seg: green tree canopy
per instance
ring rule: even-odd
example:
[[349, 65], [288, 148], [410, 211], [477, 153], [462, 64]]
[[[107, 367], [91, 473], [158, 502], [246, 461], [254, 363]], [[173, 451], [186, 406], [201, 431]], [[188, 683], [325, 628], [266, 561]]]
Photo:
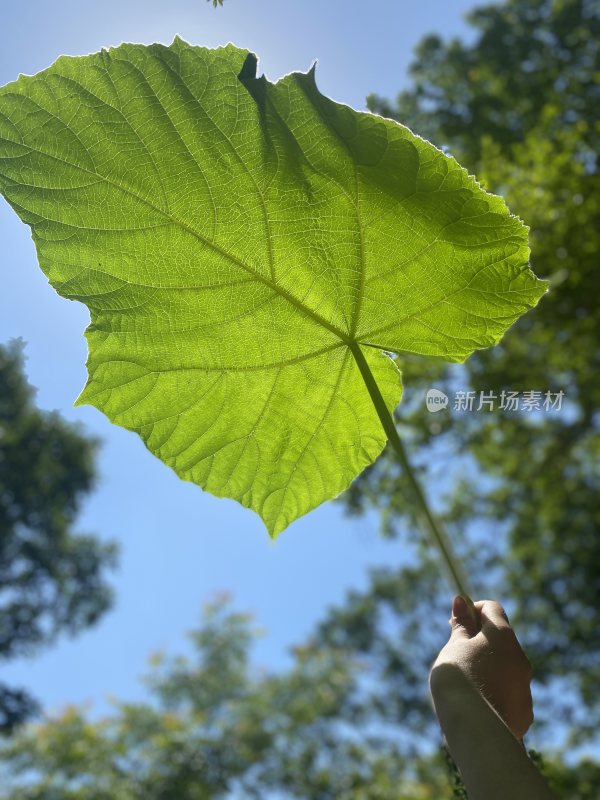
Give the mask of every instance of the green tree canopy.
[[[476, 36], [470, 44], [429, 37], [422, 42], [411, 70], [413, 85], [392, 104], [374, 96], [368, 101], [372, 110], [395, 117], [424, 135], [445, 143], [493, 190], [503, 194], [512, 209], [531, 225], [532, 267], [551, 282], [551, 289], [534, 314], [517, 321], [497, 348], [476, 353], [463, 368], [433, 367], [415, 359], [398, 359], [409, 387], [398, 419], [406, 437], [419, 447], [424, 478], [452, 526], [470, 570], [478, 594], [496, 594], [514, 606], [513, 618], [532, 658], [539, 687], [537, 718], [555, 720], [558, 712], [574, 737], [595, 736], [599, 717], [600, 643], [600, 508], [596, 499], [599, 473], [600, 331], [600, 274], [596, 265], [600, 244], [600, 181], [597, 158], [600, 147], [600, 128], [598, 123], [600, 10], [597, 0], [512, 0], [476, 10], [468, 17]], [[405, 498], [409, 491], [391, 452], [355, 483], [346, 497], [348, 507], [356, 511], [371, 507], [381, 510], [387, 531], [414, 537], [414, 525]], [[457, 413], [451, 409], [431, 416], [425, 409], [422, 396], [431, 385], [452, 395], [456, 389], [492, 392], [498, 398], [494, 412]], [[562, 391], [565, 399], [560, 413], [499, 410], [501, 391]], [[557, 689], [557, 679], [563, 692], [544, 693], [541, 684]], [[551, 695], [559, 709], [550, 707]]]
[[[0, 659], [5, 660], [29, 654], [51, 643], [60, 632], [75, 633], [95, 623], [110, 606], [111, 592], [105, 580], [105, 570], [114, 563], [115, 546], [74, 531], [74, 525], [79, 509], [93, 487], [95, 477], [94, 458], [97, 443], [55, 413], [41, 412], [34, 404], [34, 391], [23, 374], [22, 349], [18, 343], [0, 347]], [[6, 732], [39, 710], [38, 704], [25, 690], [12, 688], [2, 684], [0, 688], [0, 730]]]
[[596, 71], [598, 67], [599, 0], [508, 0], [506, 2], [482, 6], [469, 13], [466, 18], [473, 29], [474, 41], [466, 43], [458, 39], [447, 41], [436, 35], [426, 36], [417, 47], [410, 70], [411, 86], [400, 94], [394, 104], [374, 94], [368, 98], [368, 105], [374, 111], [412, 125], [425, 137], [444, 140], [474, 170], [482, 161], [484, 142], [490, 138], [506, 157], [535, 129], [548, 124], [547, 112], [552, 111], [552, 130], [573, 129], [577, 123], [585, 123], [585, 134], [578, 130], [581, 146], [593, 144], [598, 134], [595, 123], [600, 93]]
[[[387, 713], [386, 704], [394, 707], [399, 698], [394, 680], [383, 676], [386, 703], [375, 704], [370, 689], [383, 678], [364, 655], [340, 645], [316, 646], [313, 641], [292, 650], [289, 667], [275, 673], [257, 669], [250, 655], [256, 629], [249, 616], [232, 611], [221, 598], [208, 606], [201, 626], [191, 633], [192, 654], [186, 658], [155, 654], [147, 681], [149, 700], [137, 703], [115, 702], [113, 709], [100, 719], [74, 706], [42, 724], [30, 727], [0, 750], [5, 800], [217, 800], [234, 797], [270, 800], [450, 800], [452, 794], [444, 760], [430, 743], [427, 754], [415, 755], [415, 745], [400, 718]], [[557, 758], [548, 761], [546, 769], [557, 786], [569, 787], [571, 800], [593, 800], [600, 785], [600, 768], [588, 760], [569, 769]], [[426, 683], [426, 671], [417, 678]]]

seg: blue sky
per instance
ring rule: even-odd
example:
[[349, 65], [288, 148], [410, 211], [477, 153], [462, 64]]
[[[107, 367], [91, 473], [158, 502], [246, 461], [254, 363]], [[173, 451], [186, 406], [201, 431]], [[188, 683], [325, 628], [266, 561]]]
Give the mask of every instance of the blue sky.
[[[237, 608], [252, 611], [267, 634], [255, 651], [259, 664], [274, 668], [285, 661], [285, 646], [302, 638], [329, 605], [342, 599], [347, 588], [365, 586], [369, 565], [400, 563], [399, 545], [380, 540], [376, 516], [359, 521], [345, 518], [341, 505], [328, 503], [292, 525], [276, 542], [270, 541], [258, 516], [230, 501], [217, 499], [180, 480], [148, 452], [135, 435], [111, 425], [96, 409], [71, 405], [84, 385], [86, 351], [83, 331], [89, 319], [85, 306], [59, 298], [38, 269], [29, 231], [0, 198], [0, 343], [17, 336], [26, 340], [27, 374], [38, 390], [38, 403], [44, 409], [54, 409], [102, 439], [98, 487], [79, 520], [79, 529], [117, 540], [121, 547], [120, 567], [111, 579], [116, 593], [115, 607], [99, 625], [74, 640], [64, 640], [36, 658], [14, 662], [2, 669], [0, 679], [30, 688], [52, 712], [71, 702], [89, 702], [96, 711], [105, 709], [107, 695], [133, 699], [144, 694], [137, 678], [144, 673], [149, 653], [163, 647], [172, 652], [185, 649], [185, 631], [197, 624], [202, 604], [219, 591], [230, 590]], [[217, 46], [230, 41], [255, 51], [260, 57], [259, 69], [273, 81], [291, 70], [305, 70], [318, 58], [317, 79], [322, 91], [337, 100], [362, 109], [367, 93], [393, 96], [408, 83], [407, 69], [414, 46], [425, 33], [468, 36], [462, 14], [479, 4], [465, 0], [383, 0], [377, 3], [351, 0], [225, 0], [225, 6], [216, 10], [204, 0], [86, 0], [30, 0], [3, 8], [0, 32], [0, 85], [47, 67], [61, 54], [79, 55], [127, 41], [169, 43], [176, 33], [194, 45]]]

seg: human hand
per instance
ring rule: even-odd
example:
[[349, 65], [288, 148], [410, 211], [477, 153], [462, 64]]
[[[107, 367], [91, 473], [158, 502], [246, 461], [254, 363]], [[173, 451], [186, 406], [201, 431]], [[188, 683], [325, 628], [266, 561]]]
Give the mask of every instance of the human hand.
[[521, 740], [533, 722], [533, 711], [530, 683], [532, 675], [531, 665], [520, 646], [501, 605], [495, 601], [485, 600], [474, 603], [474, 612], [468, 606], [462, 597], [454, 597], [450, 622], [452, 630], [449, 641], [441, 650], [430, 672], [430, 688], [434, 701], [455, 689], [454, 679], [457, 670], [470, 680], [497, 712], [516, 737]]

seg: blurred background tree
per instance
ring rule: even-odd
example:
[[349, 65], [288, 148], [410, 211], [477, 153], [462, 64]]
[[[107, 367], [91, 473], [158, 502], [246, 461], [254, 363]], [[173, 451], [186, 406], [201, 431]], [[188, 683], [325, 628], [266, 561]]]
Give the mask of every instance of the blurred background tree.
[[93, 724], [78, 709], [68, 709], [62, 716], [14, 739], [2, 752], [6, 800], [52, 798], [86, 800], [202, 800], [229, 796], [263, 798], [276, 789], [291, 798], [398, 798], [397, 783], [392, 794], [390, 783], [399, 779], [399, 768], [389, 758], [388, 748], [377, 737], [340, 735], [340, 719], [350, 712], [358, 669], [346, 653], [332, 649], [297, 648], [291, 668], [277, 676], [251, 669], [248, 650], [257, 632], [248, 616], [230, 611], [223, 597], [207, 607], [202, 627], [190, 635], [194, 653], [191, 659], [154, 655], [148, 683], [153, 702], [138, 704], [117, 704], [110, 716]]
[[[419, 44], [411, 71], [413, 85], [392, 103], [373, 95], [367, 100], [371, 110], [395, 118], [449, 150], [491, 190], [503, 195], [511, 209], [531, 226], [532, 268], [550, 281], [550, 291], [537, 308], [514, 325], [496, 348], [476, 353], [464, 366], [425, 366], [417, 357], [398, 357], [408, 387], [396, 420], [418, 458], [421, 476], [442, 517], [448, 520], [478, 597], [495, 595], [505, 601], [533, 664], [537, 691], [536, 716], [541, 743], [552, 739], [551, 732], [571, 745], [596, 737], [600, 720], [600, 548], [598, 504], [600, 396], [600, 269], [600, 181], [597, 158], [600, 147], [600, 3], [596, 0], [512, 0], [474, 10], [468, 17], [476, 35], [471, 44], [428, 37]], [[411, 494], [390, 451], [356, 481], [344, 498], [351, 513], [377, 509], [387, 535], [414, 542], [419, 534], [409, 503]], [[503, 390], [565, 392], [561, 412], [507, 411], [456, 412], [451, 408], [432, 415], [425, 410], [424, 394], [431, 385], [451, 395], [456, 389], [492, 392], [499, 398]], [[440, 583], [428, 577], [438, 570], [434, 564], [410, 588], [428, 620], [431, 597], [440, 595]], [[376, 580], [360, 603], [378, 606], [388, 602]], [[400, 672], [415, 669], [404, 659]], [[553, 732], [540, 729], [551, 722]]]
[[[110, 714], [94, 721], [77, 708], [69, 708], [60, 716], [19, 734], [0, 750], [4, 800], [218, 800], [232, 797], [264, 800], [450, 800], [453, 794], [439, 753], [414, 755], [402, 718], [388, 723], [384, 709], [372, 705], [366, 686], [379, 676], [369, 673], [369, 666], [345, 648], [305, 646], [294, 649], [290, 667], [275, 674], [255, 669], [250, 662], [250, 647], [257, 632], [249, 616], [231, 611], [223, 597], [207, 606], [201, 627], [190, 635], [193, 651], [189, 658], [154, 655], [147, 683], [151, 699], [141, 703], [116, 703]], [[568, 789], [570, 799], [594, 800], [600, 776], [600, 765], [586, 760], [569, 769], [555, 759], [543, 767], [555, 787]], [[393, 685], [387, 685], [389, 701], [394, 705]]]
[[[114, 564], [115, 545], [100, 542], [91, 536], [74, 533], [73, 527], [78, 511], [94, 486], [94, 457], [97, 444], [55, 413], [43, 413], [34, 404], [34, 391], [24, 376], [21, 344], [14, 342], [0, 348], [0, 659], [5, 660], [31, 654], [52, 642], [60, 632], [74, 634], [94, 624], [110, 606], [111, 592], [105, 581], [105, 570]], [[0, 684], [0, 731], [5, 733], [38, 712], [38, 703], [25, 690]]]

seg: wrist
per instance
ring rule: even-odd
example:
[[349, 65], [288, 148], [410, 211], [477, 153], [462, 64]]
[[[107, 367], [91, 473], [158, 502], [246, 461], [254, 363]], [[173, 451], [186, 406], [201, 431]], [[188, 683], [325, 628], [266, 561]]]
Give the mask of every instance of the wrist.
[[435, 704], [446, 699], [463, 699], [465, 695], [477, 690], [458, 664], [447, 662], [443, 662], [435, 665], [430, 672], [429, 681], [430, 691]]
[[430, 674], [430, 690], [435, 711], [444, 734], [448, 736], [448, 731], [461, 729], [465, 735], [476, 737], [476, 730], [482, 713], [493, 716], [510, 734], [517, 741], [521, 747], [525, 748], [523, 738], [517, 735], [462, 669], [456, 664], [447, 662], [434, 666]]

